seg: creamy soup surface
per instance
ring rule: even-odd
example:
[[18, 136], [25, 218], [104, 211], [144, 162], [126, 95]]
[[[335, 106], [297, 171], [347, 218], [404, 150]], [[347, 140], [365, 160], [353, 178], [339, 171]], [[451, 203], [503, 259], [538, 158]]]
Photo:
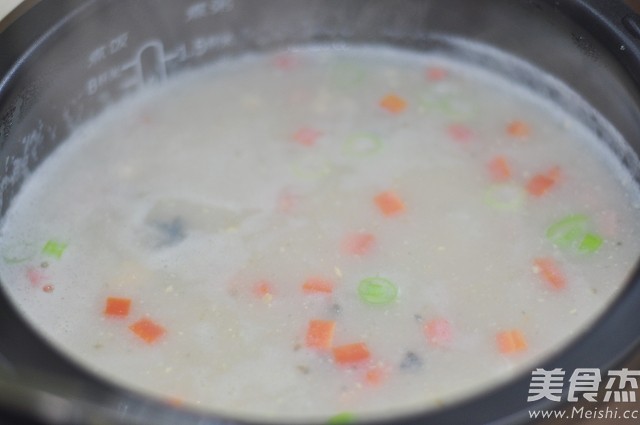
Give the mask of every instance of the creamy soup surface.
[[443, 406], [516, 375], [572, 340], [599, 315], [621, 288], [640, 251], [638, 196], [629, 177], [600, 148], [594, 135], [549, 102], [484, 71], [440, 56], [421, 55], [378, 47], [335, 50], [312, 48], [237, 58], [179, 76], [124, 101], [77, 130], [29, 179], [4, 218], [0, 242], [0, 272], [5, 290], [35, 328], [76, 361], [114, 382], [177, 402], [246, 418], [344, 420]]

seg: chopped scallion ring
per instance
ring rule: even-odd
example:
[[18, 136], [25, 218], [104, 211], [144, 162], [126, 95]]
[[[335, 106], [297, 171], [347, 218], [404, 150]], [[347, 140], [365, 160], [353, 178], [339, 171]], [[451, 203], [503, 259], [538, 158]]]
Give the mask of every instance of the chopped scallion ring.
[[67, 243], [62, 242], [54, 240], [48, 240], [42, 249], [42, 253], [46, 255], [60, 259], [67, 247]]
[[579, 251], [584, 253], [588, 253], [588, 254], [596, 252], [601, 246], [604, 240], [599, 236], [591, 233], [587, 233], [582, 240], [578, 248]]
[[357, 157], [366, 157], [374, 154], [380, 151], [383, 146], [382, 140], [377, 136], [370, 134], [356, 134], [349, 137], [346, 141], [343, 148], [344, 153], [350, 156]]
[[459, 98], [447, 93], [439, 93], [431, 91], [425, 94], [421, 97], [420, 104], [421, 109], [426, 112], [431, 111], [435, 111], [440, 113], [449, 118], [458, 120], [470, 118], [478, 114], [474, 106]]
[[3, 255], [3, 260], [8, 264], [17, 264], [25, 262], [31, 259], [35, 256], [37, 249], [33, 243], [24, 243], [9, 247]]
[[565, 217], [551, 225], [547, 230], [546, 235], [548, 239], [558, 246], [563, 248], [567, 248], [576, 243], [583, 237], [586, 232], [588, 220], [588, 218], [581, 214], [573, 214]]
[[361, 299], [367, 303], [372, 304], [388, 304], [392, 302], [396, 299], [398, 291], [397, 287], [390, 280], [380, 277], [368, 277], [361, 281], [358, 288], [358, 293]]
[[599, 235], [588, 232], [589, 219], [585, 215], [579, 214], [572, 214], [561, 219], [550, 226], [547, 230], [546, 234], [547, 238], [557, 246], [564, 249], [571, 248], [581, 253], [590, 254], [596, 252], [601, 246], [604, 240]]
[[512, 184], [497, 184], [490, 186], [485, 195], [485, 203], [494, 209], [506, 211], [514, 211], [521, 208], [526, 198], [524, 190], [519, 186]]
[[327, 424], [330, 425], [344, 425], [351, 424], [355, 422], [356, 418], [354, 414], [349, 412], [341, 412], [328, 419]]
[[327, 175], [331, 172], [331, 166], [329, 162], [323, 158], [313, 157], [306, 157], [296, 162], [292, 166], [292, 172], [297, 176], [303, 179], [310, 180], [317, 180]]

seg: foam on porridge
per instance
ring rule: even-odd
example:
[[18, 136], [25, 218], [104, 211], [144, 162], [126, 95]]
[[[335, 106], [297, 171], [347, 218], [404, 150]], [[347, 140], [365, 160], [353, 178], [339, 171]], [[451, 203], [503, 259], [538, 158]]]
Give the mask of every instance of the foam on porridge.
[[374, 48], [304, 49], [238, 58], [182, 75], [124, 101], [77, 130], [29, 179], [2, 221], [0, 274], [6, 291], [24, 315], [47, 338], [82, 365], [124, 386], [227, 414], [285, 420], [392, 414], [399, 411], [438, 407], [505, 380], [565, 345], [594, 321], [621, 288], [640, 251], [638, 195], [622, 171], [612, 172], [614, 160], [603, 156], [595, 136], [553, 104], [484, 71], [448, 58]]

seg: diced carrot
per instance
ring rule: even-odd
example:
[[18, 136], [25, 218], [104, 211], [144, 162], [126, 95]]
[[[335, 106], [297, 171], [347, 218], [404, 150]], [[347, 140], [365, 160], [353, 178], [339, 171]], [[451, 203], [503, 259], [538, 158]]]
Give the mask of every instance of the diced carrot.
[[374, 199], [374, 201], [383, 215], [388, 216], [393, 216], [403, 212], [405, 210], [405, 206], [403, 200], [394, 192], [390, 191], [386, 191], [378, 194]]
[[375, 244], [375, 235], [368, 233], [354, 233], [346, 236], [343, 242], [343, 250], [348, 253], [354, 255], [361, 256], [366, 254], [371, 251]]
[[364, 382], [368, 385], [373, 387], [378, 386], [385, 380], [389, 373], [388, 369], [381, 365], [375, 365], [367, 370], [364, 377]]
[[553, 167], [544, 173], [538, 174], [532, 177], [528, 182], [526, 186], [527, 191], [532, 195], [537, 197], [541, 196], [550, 190], [559, 180], [561, 176], [561, 171], [559, 167]]
[[535, 272], [541, 276], [543, 280], [547, 283], [554, 289], [558, 290], [564, 288], [566, 285], [566, 277], [555, 261], [555, 260], [549, 257], [541, 257], [539, 258], [535, 258], [533, 262]]
[[431, 320], [425, 324], [424, 329], [425, 334], [429, 343], [436, 346], [445, 346], [451, 341], [452, 337], [452, 328], [450, 324], [446, 319], [441, 318], [437, 318]]
[[163, 336], [166, 332], [165, 328], [151, 320], [147, 318], [142, 318], [128, 327], [134, 334], [147, 343], [151, 344], [155, 342]]
[[289, 189], [284, 188], [278, 195], [277, 202], [277, 206], [278, 210], [284, 213], [289, 213], [294, 210], [299, 199], [299, 196], [294, 193]]
[[525, 122], [521, 120], [514, 120], [509, 123], [506, 128], [506, 131], [509, 136], [516, 138], [525, 138], [531, 135], [531, 129], [529, 125]]
[[511, 177], [511, 168], [507, 160], [504, 156], [497, 156], [492, 158], [488, 164], [488, 168], [491, 179], [496, 182], [504, 182], [508, 181]]
[[255, 284], [253, 288], [253, 292], [257, 297], [262, 298], [269, 296], [272, 296], [274, 293], [273, 287], [271, 283], [270, 282], [265, 280], [261, 280]]
[[303, 285], [303, 291], [308, 294], [319, 293], [332, 293], [334, 286], [332, 282], [322, 278], [316, 277], [311, 277], [306, 280]]
[[321, 349], [331, 349], [333, 342], [333, 338], [336, 324], [335, 321], [327, 320], [311, 320], [309, 323], [306, 336], [306, 346], [310, 348]]
[[140, 122], [145, 125], [149, 125], [152, 124], [153, 120], [150, 114], [146, 112], [140, 115]]
[[359, 363], [368, 360], [370, 357], [370, 353], [367, 345], [363, 342], [349, 344], [333, 348], [333, 355], [335, 362], [341, 365], [349, 365]]
[[40, 286], [43, 282], [45, 280], [49, 278], [39, 269], [35, 267], [28, 267], [26, 271], [26, 276], [30, 283], [34, 286]]
[[473, 133], [469, 127], [463, 124], [455, 123], [457, 124], [452, 124], [447, 127], [447, 131], [449, 135], [454, 141], [462, 143], [467, 143], [473, 139]]
[[130, 298], [109, 297], [106, 300], [106, 305], [103, 313], [107, 316], [112, 316], [125, 317], [129, 314], [132, 302]]
[[171, 396], [164, 400], [167, 404], [173, 407], [180, 407], [184, 406], [185, 402], [183, 398], [175, 396]]
[[516, 329], [499, 332], [496, 336], [496, 340], [499, 352], [503, 354], [512, 354], [523, 351], [527, 349], [527, 343], [525, 338], [521, 331]]
[[429, 81], [440, 81], [446, 78], [448, 74], [447, 70], [443, 68], [433, 66], [435, 67], [431, 67], [427, 68], [426, 72], [426, 76]]
[[380, 106], [393, 114], [397, 114], [403, 112], [407, 106], [407, 102], [401, 97], [397, 95], [392, 93], [387, 95], [380, 100]]
[[284, 52], [276, 55], [273, 60], [273, 63], [275, 67], [281, 70], [290, 70], [296, 68], [299, 64], [299, 59], [293, 54], [288, 52]]
[[308, 127], [300, 127], [293, 135], [293, 140], [301, 145], [309, 147], [315, 145], [316, 141], [323, 133], [315, 129]]
[[554, 166], [547, 171], [546, 175], [550, 178], [555, 181], [557, 181], [561, 178], [562, 174], [561, 168], [558, 166]]
[[526, 188], [529, 193], [534, 196], [541, 196], [549, 190], [556, 182], [544, 174], [538, 174], [531, 178], [528, 182]]

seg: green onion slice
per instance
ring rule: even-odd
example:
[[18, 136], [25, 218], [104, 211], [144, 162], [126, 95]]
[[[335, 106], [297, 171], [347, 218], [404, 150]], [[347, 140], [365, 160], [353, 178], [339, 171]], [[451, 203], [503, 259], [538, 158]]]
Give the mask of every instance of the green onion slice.
[[362, 133], [364, 134], [355, 134], [349, 137], [346, 141], [343, 148], [345, 154], [356, 157], [366, 157], [374, 154], [380, 151], [383, 147], [383, 143], [381, 139], [375, 135]]
[[523, 206], [526, 196], [524, 189], [514, 184], [506, 183], [508, 184], [497, 184], [490, 186], [485, 195], [485, 203], [495, 209], [505, 211], [514, 211], [519, 209]]
[[328, 419], [327, 424], [330, 425], [342, 425], [351, 424], [356, 421], [356, 417], [353, 413], [347, 412], [341, 412]]
[[67, 247], [67, 243], [62, 242], [54, 240], [48, 240], [42, 249], [42, 253], [49, 256], [53, 257], [57, 259], [60, 259]]
[[292, 165], [292, 172], [298, 177], [307, 180], [317, 180], [322, 178], [331, 173], [331, 165], [328, 160], [320, 157], [306, 157], [300, 159]]
[[19, 244], [9, 247], [3, 255], [3, 260], [8, 264], [16, 264], [24, 262], [29, 260], [33, 258], [36, 254], [37, 250], [36, 246], [32, 243], [22, 243], [24, 244]]
[[361, 281], [358, 288], [358, 293], [361, 299], [367, 303], [372, 304], [387, 304], [392, 302], [396, 299], [398, 291], [397, 287], [389, 280], [381, 277], [368, 277]]
[[587, 233], [582, 240], [578, 248], [579, 252], [590, 254], [596, 252], [601, 246], [604, 240], [600, 236], [591, 233]]
[[599, 235], [588, 232], [589, 219], [585, 215], [579, 214], [573, 214], [564, 217], [550, 226], [547, 230], [546, 234], [547, 238], [557, 246], [561, 248], [571, 248], [581, 253], [591, 254], [599, 250], [604, 241]]
[[477, 115], [477, 110], [472, 104], [451, 94], [445, 93], [438, 93], [433, 91], [429, 91], [421, 96], [420, 101], [420, 106], [423, 111], [436, 111], [451, 119], [467, 119]]
[[581, 239], [583, 238], [587, 231], [588, 219], [587, 217], [581, 214], [572, 214], [561, 219], [550, 226], [547, 230], [546, 235], [548, 239], [558, 246], [563, 248], [567, 248], [577, 243]]

